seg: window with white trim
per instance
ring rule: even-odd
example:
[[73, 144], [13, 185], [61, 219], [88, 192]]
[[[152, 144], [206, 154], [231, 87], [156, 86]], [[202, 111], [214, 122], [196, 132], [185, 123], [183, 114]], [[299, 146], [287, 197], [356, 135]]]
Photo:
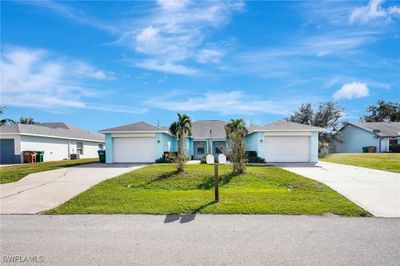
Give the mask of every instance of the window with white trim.
[[81, 142], [77, 142], [77, 154], [83, 155], [83, 151], [84, 153], [83, 148], [83, 143]]
[[199, 154], [204, 154], [205, 150], [205, 147], [204, 142], [196, 142], [196, 153]]

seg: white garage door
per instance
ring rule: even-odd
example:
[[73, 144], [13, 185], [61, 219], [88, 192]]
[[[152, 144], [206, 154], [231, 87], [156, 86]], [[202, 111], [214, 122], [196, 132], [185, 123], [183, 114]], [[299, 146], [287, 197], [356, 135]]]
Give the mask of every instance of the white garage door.
[[139, 138], [113, 138], [113, 161], [116, 163], [122, 163], [145, 162], [154, 162], [155, 158], [154, 159], [155, 147], [155, 137], [141, 137]]
[[283, 137], [279, 136], [266, 136], [265, 139], [265, 146], [266, 162], [310, 162], [310, 136], [287, 136]]

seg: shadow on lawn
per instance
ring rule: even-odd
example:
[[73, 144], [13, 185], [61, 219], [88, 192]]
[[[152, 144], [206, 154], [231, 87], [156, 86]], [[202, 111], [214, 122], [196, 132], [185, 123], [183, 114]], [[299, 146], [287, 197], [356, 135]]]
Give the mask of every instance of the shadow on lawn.
[[[238, 174], [230, 173], [231, 174], [227, 174], [220, 176], [219, 184], [222, 186], [229, 183], [234, 177], [238, 176]], [[211, 177], [206, 180], [206, 181], [202, 183], [197, 186], [200, 190], [201, 189], [207, 190], [212, 188], [213, 186], [214, 188], [214, 177]]]
[[149, 185], [151, 185], [151, 184], [159, 181], [164, 180], [170, 177], [178, 174], [178, 172], [176, 169], [175, 171], [164, 173], [159, 176], [158, 177], [147, 182], [143, 184], [134, 185], [130, 185], [129, 187], [134, 188], [145, 188]]
[[194, 220], [196, 216], [196, 213], [200, 212], [203, 209], [207, 207], [216, 203], [215, 201], [211, 201], [205, 204], [204, 204], [193, 210], [192, 211], [191, 213], [187, 214], [177, 214], [175, 213], [171, 214], [167, 214], [164, 220], [164, 223], [169, 223], [174, 222], [179, 220], [179, 221], [181, 224], [190, 222]]

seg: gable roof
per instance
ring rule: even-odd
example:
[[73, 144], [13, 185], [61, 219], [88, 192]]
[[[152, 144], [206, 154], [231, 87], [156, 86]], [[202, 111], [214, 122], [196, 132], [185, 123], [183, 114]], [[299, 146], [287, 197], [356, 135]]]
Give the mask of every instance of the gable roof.
[[400, 122], [358, 122], [354, 123], [348, 123], [348, 125], [352, 125], [358, 127], [367, 131], [374, 134], [374, 130], [380, 130], [376, 134], [381, 137], [399, 137], [400, 135]]
[[276, 121], [263, 126], [256, 127], [252, 128], [252, 131], [248, 133], [250, 133], [260, 131], [316, 131], [321, 132], [325, 130], [324, 128], [307, 125], [288, 121], [284, 121], [280, 120], [281, 121]]
[[134, 133], [147, 132], [153, 132], [155, 133], [160, 132], [165, 133], [169, 133], [167, 128], [165, 128], [157, 127], [143, 121], [142, 121], [131, 124], [125, 125], [124, 125], [116, 127], [105, 129], [98, 131], [101, 133], [126, 133], [130, 132]]
[[226, 138], [225, 125], [225, 121], [219, 120], [201, 120], [193, 122], [192, 123], [192, 137], [195, 138]]
[[46, 123], [33, 125], [29, 124], [25, 124], [5, 125], [0, 127], [0, 134], [12, 134], [29, 135], [47, 137], [68, 139], [83, 140], [99, 142], [104, 142], [104, 138], [102, 135], [95, 133], [60, 122], [56, 123]]

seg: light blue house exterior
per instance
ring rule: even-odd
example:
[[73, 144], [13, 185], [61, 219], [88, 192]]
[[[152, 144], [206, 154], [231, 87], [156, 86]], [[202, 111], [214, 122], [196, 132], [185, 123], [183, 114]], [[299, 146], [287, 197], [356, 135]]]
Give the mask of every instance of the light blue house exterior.
[[[265, 158], [267, 162], [318, 162], [318, 133], [324, 129], [285, 121], [278, 121], [264, 126], [252, 128], [245, 139], [247, 151], [255, 151], [259, 157]], [[169, 133], [167, 129], [158, 127], [142, 122], [132, 124], [103, 130], [102, 129], [101, 133], [105, 134], [106, 146], [106, 163], [134, 163], [153, 162], [157, 159], [163, 157], [165, 153], [173, 152], [177, 152], [177, 139]], [[228, 147], [225, 130], [225, 122], [220, 120], [200, 120], [192, 123], [192, 136], [186, 138], [184, 148], [187, 157], [194, 159], [202, 159], [205, 155], [210, 154], [217, 155], [222, 153], [226, 154]]]
[[294, 128], [290, 130], [279, 125], [275, 125], [269, 124], [269, 125], [255, 129], [246, 136], [246, 151], [255, 151], [259, 157], [263, 158], [268, 162], [307, 162], [314, 163], [318, 162], [318, 133], [324, 129], [313, 127], [306, 128], [302, 125], [299, 129]]
[[394, 123], [376, 122], [360, 122], [356, 123], [349, 123], [342, 128], [339, 132], [340, 142], [335, 143], [335, 151], [338, 153], [362, 153], [362, 147], [372, 146], [376, 147], [376, 152], [388, 152], [390, 144], [397, 144], [400, 139], [400, 123], [392, 122]]

